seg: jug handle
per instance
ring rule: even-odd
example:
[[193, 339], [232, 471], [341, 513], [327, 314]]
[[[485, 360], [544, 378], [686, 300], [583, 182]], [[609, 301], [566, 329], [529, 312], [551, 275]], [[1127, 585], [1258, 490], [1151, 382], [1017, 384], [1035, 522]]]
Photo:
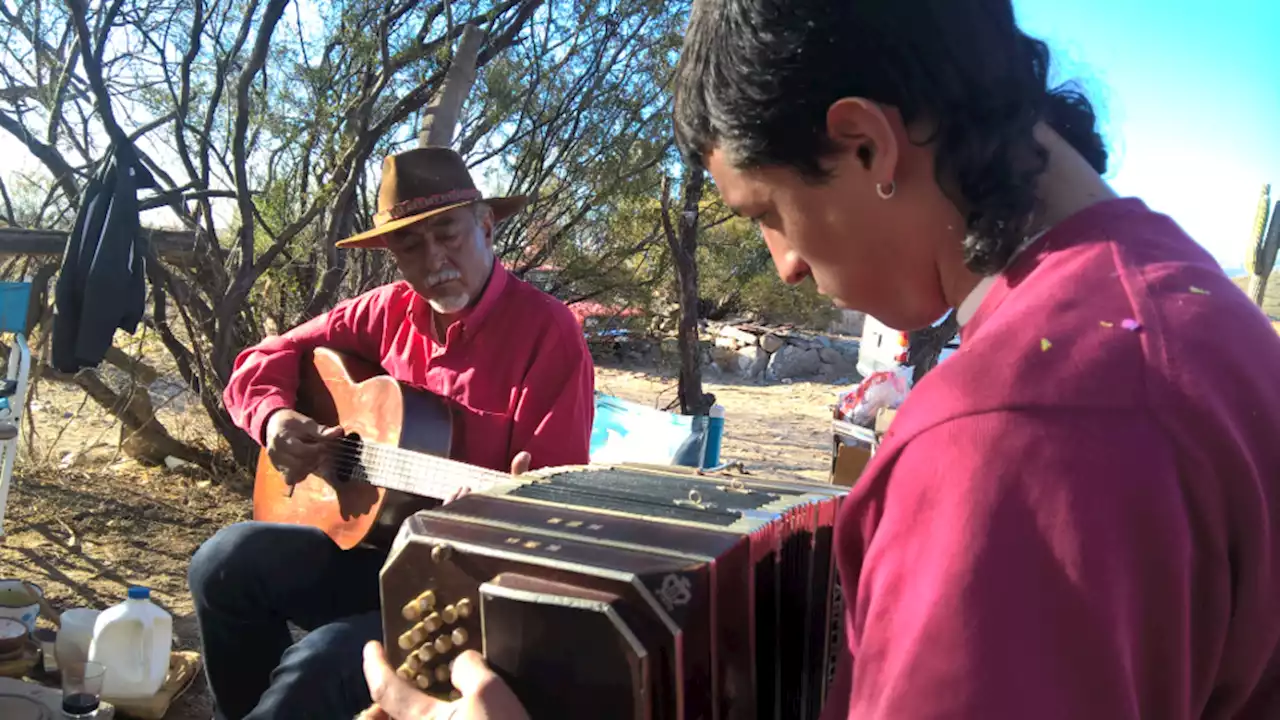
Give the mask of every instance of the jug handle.
[[143, 678], [147, 678], [151, 677], [151, 669], [149, 665], [150, 651], [154, 635], [154, 623], [142, 622], [142, 638], [138, 648], [138, 667], [143, 669]]

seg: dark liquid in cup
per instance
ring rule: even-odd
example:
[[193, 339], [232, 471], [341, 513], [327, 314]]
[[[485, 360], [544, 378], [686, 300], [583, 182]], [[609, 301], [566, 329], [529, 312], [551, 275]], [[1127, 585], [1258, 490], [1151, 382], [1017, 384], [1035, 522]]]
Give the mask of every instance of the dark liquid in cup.
[[92, 694], [84, 693], [76, 693], [70, 695], [64, 696], [62, 703], [62, 709], [64, 713], [72, 716], [83, 715], [88, 715], [95, 712], [99, 707], [99, 699]]

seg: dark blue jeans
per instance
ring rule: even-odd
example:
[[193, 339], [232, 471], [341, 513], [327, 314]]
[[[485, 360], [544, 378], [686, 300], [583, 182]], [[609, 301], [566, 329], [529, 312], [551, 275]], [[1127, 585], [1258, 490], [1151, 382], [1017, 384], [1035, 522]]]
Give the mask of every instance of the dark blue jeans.
[[[349, 720], [371, 703], [362, 670], [362, 647], [367, 641], [381, 638], [378, 575], [387, 552], [361, 548], [343, 551], [320, 531], [300, 526], [247, 522], [226, 527], [201, 546], [190, 562], [189, 583], [202, 640], [207, 676], [219, 720], [266, 719]], [[301, 640], [293, 644], [287, 621], [310, 632]]]

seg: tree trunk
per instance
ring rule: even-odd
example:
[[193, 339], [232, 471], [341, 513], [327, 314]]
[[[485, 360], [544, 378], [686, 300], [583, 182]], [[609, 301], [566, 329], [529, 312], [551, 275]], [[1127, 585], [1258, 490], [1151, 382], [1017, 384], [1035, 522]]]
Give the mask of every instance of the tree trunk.
[[[95, 370], [83, 370], [74, 376], [74, 382], [79, 386], [98, 404], [120, 420], [122, 425], [123, 448], [131, 457], [150, 464], [162, 465], [168, 455], [208, 468], [212, 462], [212, 457], [209, 453], [189, 446], [172, 436], [157, 418], [147, 388], [137, 385], [127, 396], [117, 393], [106, 384]], [[66, 375], [58, 373], [51, 368], [45, 368], [44, 376], [53, 379], [67, 379]]]
[[678, 398], [682, 414], [695, 416], [707, 414], [715, 399], [703, 392], [701, 370], [702, 366], [698, 327], [699, 306], [697, 258], [696, 254], [700, 203], [704, 184], [704, 173], [701, 167], [688, 167], [685, 174], [682, 192], [682, 208], [676, 223], [672, 223], [670, 217], [670, 182], [664, 181], [662, 208], [664, 231], [672, 254], [678, 282], [680, 313], [677, 338], [680, 357], [680, 369], [678, 387]]
[[484, 32], [475, 25], [468, 24], [463, 30], [458, 47], [438, 93], [426, 110], [422, 129], [419, 136], [419, 147], [451, 147], [464, 100], [468, 97], [476, 79], [478, 55], [486, 36]]

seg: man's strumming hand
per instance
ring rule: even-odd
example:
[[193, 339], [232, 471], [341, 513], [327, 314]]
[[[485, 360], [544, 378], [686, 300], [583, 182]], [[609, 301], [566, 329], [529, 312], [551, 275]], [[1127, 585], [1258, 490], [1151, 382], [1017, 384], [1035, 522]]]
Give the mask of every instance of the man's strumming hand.
[[281, 409], [271, 414], [266, 427], [266, 449], [273, 464], [282, 474], [289, 485], [298, 482], [317, 470], [328, 454], [329, 441], [343, 437], [342, 427], [328, 427], [320, 424], [306, 415], [290, 409]]

